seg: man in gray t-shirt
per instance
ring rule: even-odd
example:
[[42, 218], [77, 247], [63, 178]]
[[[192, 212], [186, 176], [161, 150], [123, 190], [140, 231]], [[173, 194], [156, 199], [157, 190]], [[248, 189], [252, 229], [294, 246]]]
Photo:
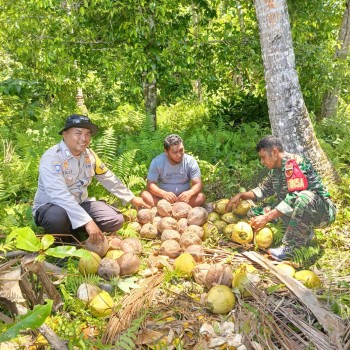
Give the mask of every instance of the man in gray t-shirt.
[[185, 202], [194, 207], [203, 205], [206, 199], [205, 195], [201, 192], [203, 187], [202, 183], [200, 170], [197, 161], [191, 156], [184, 153], [183, 139], [180, 136], [173, 134], [166, 137], [164, 141], [164, 152], [152, 160], [147, 177], [147, 190], [141, 193], [141, 196], [146, 203], [152, 206], [156, 206], [157, 202], [161, 199], [166, 199], [169, 203], [180, 202]]

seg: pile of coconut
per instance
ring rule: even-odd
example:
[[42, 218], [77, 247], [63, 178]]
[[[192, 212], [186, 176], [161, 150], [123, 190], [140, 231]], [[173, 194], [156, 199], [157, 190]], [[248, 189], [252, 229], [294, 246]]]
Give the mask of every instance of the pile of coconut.
[[[213, 313], [225, 314], [232, 310], [235, 304], [234, 290], [243, 293], [247, 283], [256, 283], [260, 280], [256, 269], [249, 265], [240, 266], [234, 270], [228, 264], [212, 264], [210, 259], [206, 259], [203, 242], [206, 238], [217, 235], [225, 237], [233, 242], [244, 245], [254, 242], [256, 247], [265, 248], [269, 247], [273, 240], [273, 232], [268, 226], [257, 232], [254, 232], [246, 215], [250, 207], [249, 202], [242, 200], [235, 210], [226, 213], [227, 199], [222, 199], [206, 207], [192, 207], [186, 203], [180, 202], [172, 204], [162, 198], [153, 209], [130, 210], [124, 214], [129, 226], [140, 235], [140, 239], [135, 237], [124, 238], [117, 236], [109, 237], [96, 245], [87, 240], [85, 246], [89, 251], [89, 255], [80, 259], [79, 264], [79, 270], [83, 275], [96, 274], [108, 281], [115, 277], [131, 275], [138, 273], [147, 277], [146, 271], [150, 270], [148, 275], [155, 273], [160, 268], [171, 265], [178, 273], [186, 278], [193, 278], [197, 284], [202, 285], [208, 292], [204, 302]], [[88, 285], [84, 283], [78, 292], [78, 297], [87, 302], [96, 316], [106, 316], [111, 313], [114, 305], [113, 301], [109, 294], [95, 286]], [[140, 271], [142, 247], [141, 239], [146, 240], [153, 240], [160, 244], [159, 249], [152, 250], [149, 266], [145, 271]], [[280, 267], [282, 272], [294, 276], [295, 271], [290, 272], [290, 266], [285, 264]]]

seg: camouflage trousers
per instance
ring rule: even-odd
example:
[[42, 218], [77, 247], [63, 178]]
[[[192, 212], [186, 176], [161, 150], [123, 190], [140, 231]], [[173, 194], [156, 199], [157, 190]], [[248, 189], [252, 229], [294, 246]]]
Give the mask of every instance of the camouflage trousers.
[[[313, 228], [323, 228], [334, 222], [336, 214], [336, 208], [330, 199], [326, 199], [310, 191], [305, 190], [300, 192], [293, 205], [293, 211], [291, 216], [284, 215], [280, 218], [283, 220], [286, 229], [281, 243], [294, 247], [305, 246], [313, 236], [314, 233]], [[253, 211], [255, 215], [262, 215], [265, 211], [261, 208], [255, 208]]]

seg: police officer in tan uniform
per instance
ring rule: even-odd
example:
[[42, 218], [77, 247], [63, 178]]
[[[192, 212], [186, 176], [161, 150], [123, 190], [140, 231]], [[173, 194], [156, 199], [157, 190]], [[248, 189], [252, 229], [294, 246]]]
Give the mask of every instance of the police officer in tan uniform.
[[88, 117], [83, 115], [73, 114], [67, 118], [64, 126], [58, 133], [64, 137], [62, 141], [45, 152], [40, 161], [38, 187], [34, 200], [33, 213], [37, 226], [43, 226], [45, 233], [58, 234], [74, 234], [75, 229], [82, 229], [87, 232], [92, 242], [95, 243], [103, 239], [103, 232], [114, 232], [120, 229], [123, 223], [123, 217], [120, 211], [104, 202], [95, 200], [88, 197], [88, 189], [93, 177], [105, 187], [109, 192], [125, 202], [130, 202], [136, 207], [149, 207], [140, 197], [136, 197], [121, 181], [117, 176], [104, 165], [99, 158], [89, 147], [91, 139], [98, 131], [97, 125], [93, 124]]

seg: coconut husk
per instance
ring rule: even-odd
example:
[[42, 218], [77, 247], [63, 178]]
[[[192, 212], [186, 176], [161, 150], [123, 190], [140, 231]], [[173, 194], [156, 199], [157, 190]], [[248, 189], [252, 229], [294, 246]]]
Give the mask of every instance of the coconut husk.
[[130, 294], [124, 297], [121, 303], [123, 307], [120, 311], [113, 313], [109, 320], [106, 330], [102, 337], [102, 342], [105, 344], [114, 344], [121, 332], [130, 327], [131, 323], [137, 318], [149, 307], [155, 302], [155, 295], [159, 286], [164, 280], [164, 275], [162, 271], [150, 277], [146, 278], [138, 289], [134, 289]]

